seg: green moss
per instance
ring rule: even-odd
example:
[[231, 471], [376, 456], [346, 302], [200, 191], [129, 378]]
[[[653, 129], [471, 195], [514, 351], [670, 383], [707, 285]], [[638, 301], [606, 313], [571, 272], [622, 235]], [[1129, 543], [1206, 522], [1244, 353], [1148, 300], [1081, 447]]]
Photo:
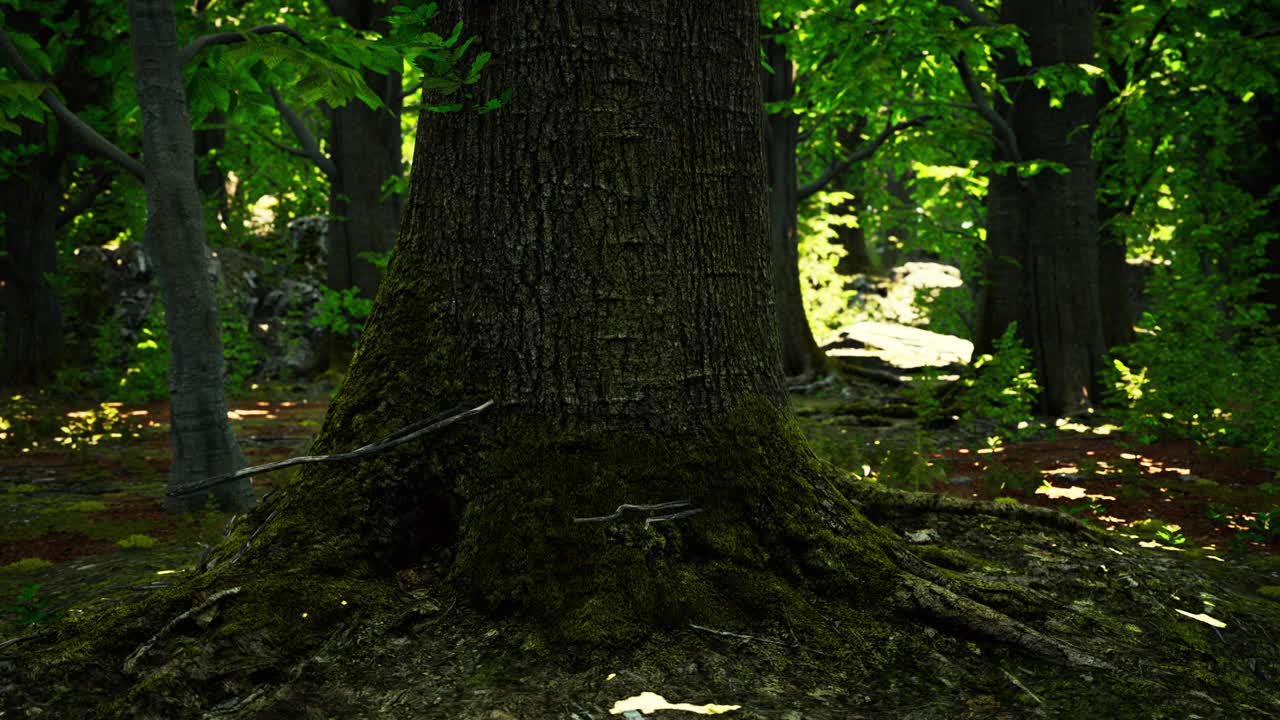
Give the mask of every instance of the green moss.
[[1280, 586], [1261, 586], [1257, 588], [1257, 593], [1261, 596], [1275, 601], [1280, 602]]
[[[832, 645], [847, 643], [848, 637], [834, 637], [826, 627], [837, 603], [819, 601], [819, 596], [846, 598], [852, 608], [883, 596], [897, 571], [881, 549], [890, 536], [863, 519], [837, 490], [830, 469], [808, 453], [793, 423], [767, 400], [747, 400], [712, 430], [684, 438], [656, 438], [646, 435], [571, 433], [513, 421], [489, 439], [468, 438], [478, 445], [465, 465], [446, 468], [445, 474], [457, 473], [459, 493], [468, 499], [461, 522], [465, 529], [450, 578], [483, 607], [516, 611], [542, 619], [559, 639], [605, 645], [631, 641], [649, 627], [682, 627], [692, 623], [735, 629], [788, 617], [813, 637], [824, 635]], [[574, 518], [607, 517], [623, 504], [654, 504], [685, 499], [689, 505], [661, 511], [631, 512], [607, 522], [574, 522]], [[874, 625], [873, 614], [851, 611], [850, 626], [868, 630]], [[645, 517], [696, 509], [696, 515], [645, 524]]]
[[138, 534], [133, 534], [116, 541], [117, 546], [128, 549], [137, 548], [148, 548], [154, 546], [158, 541], [154, 538], [146, 535]]
[[0, 567], [0, 572], [12, 573], [16, 574], [29, 573], [52, 565], [52, 563], [46, 560], [38, 558], [25, 558]]
[[65, 509], [72, 512], [93, 512], [105, 510], [108, 506], [101, 501], [91, 500], [78, 501], [65, 505]]
[[9, 486], [7, 491], [10, 493], [28, 493], [33, 492], [37, 489], [35, 485], [26, 483], [19, 484], [13, 484]]

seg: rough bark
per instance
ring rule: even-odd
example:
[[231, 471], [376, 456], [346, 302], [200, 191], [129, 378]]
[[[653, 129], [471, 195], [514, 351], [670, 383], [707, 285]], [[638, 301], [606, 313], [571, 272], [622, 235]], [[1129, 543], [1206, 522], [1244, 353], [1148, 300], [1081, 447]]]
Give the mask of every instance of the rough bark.
[[[373, 111], [361, 102], [352, 102], [331, 112], [330, 156], [336, 168], [330, 190], [331, 227], [328, 237], [328, 285], [335, 290], [357, 287], [363, 297], [374, 298], [382, 271], [358, 255], [365, 252], [386, 253], [394, 245], [400, 222], [401, 197], [393, 194], [383, 199], [383, 186], [388, 179], [401, 177], [401, 76], [397, 73], [383, 75], [365, 71], [365, 80], [387, 106]], [[328, 4], [334, 14], [344, 19], [355, 29], [385, 31], [389, 4], [367, 0], [329, 0]]]
[[[1053, 414], [1076, 412], [1098, 400], [1097, 374], [1105, 348], [1099, 289], [1099, 234], [1094, 169], [1090, 153], [1090, 131], [1097, 111], [1093, 96], [1075, 95], [1064, 98], [1062, 108], [1051, 108], [1047, 91], [1014, 79], [1027, 73], [1008, 52], [998, 63], [998, 73], [1008, 87], [1012, 104], [998, 103], [997, 109], [1011, 128], [1024, 160], [1044, 159], [1064, 164], [1069, 171], [1065, 176], [1048, 170], [1026, 179], [1012, 171], [991, 176], [988, 192], [988, 259], [984, 264], [974, 352], [989, 352], [1009, 323], [1017, 322], [1019, 336], [1032, 351], [1041, 392], [1041, 410]], [[1056, 0], [1052, 2], [1017, 0], [1003, 4], [1001, 22], [1016, 24], [1026, 32], [1034, 66], [1093, 62], [1093, 0]], [[1007, 138], [997, 151], [997, 158], [1008, 160]]]
[[[776, 309], [783, 373], [789, 377], [812, 377], [825, 366], [825, 357], [814, 339], [804, 307], [798, 261], [796, 152], [798, 140], [798, 116], [789, 111], [769, 114], [766, 120], [765, 135], [769, 197], [770, 242], [769, 271]], [[763, 71], [765, 102], [781, 102], [793, 98], [795, 89], [795, 67], [787, 56], [786, 47], [767, 34], [762, 38], [766, 59], [774, 73]]]
[[[224, 368], [218, 316], [203, 227], [204, 220], [196, 184], [192, 130], [177, 56], [176, 29], [172, 6], [167, 0], [131, 0], [128, 5], [131, 44], [142, 124], [148, 215], [143, 242], [157, 269], [171, 349], [169, 376], [173, 459], [168, 490], [180, 492], [183, 486], [239, 469], [245, 463], [228, 422], [224, 386]], [[243, 511], [255, 502], [247, 479], [203, 491], [167, 496], [166, 509], [179, 511], [203, 509], [210, 495], [227, 511]]]
[[63, 349], [63, 324], [59, 297], [50, 280], [56, 272], [56, 234], [60, 200], [64, 192], [58, 176], [65, 156], [57, 140], [50, 143], [47, 128], [21, 119], [22, 134], [0, 133], [0, 147], [24, 145], [44, 146], [44, 151], [0, 172], [0, 299], [0, 313], [3, 317], [3, 338], [0, 342], [0, 387], [17, 387], [41, 384], [51, 379], [60, 362]]

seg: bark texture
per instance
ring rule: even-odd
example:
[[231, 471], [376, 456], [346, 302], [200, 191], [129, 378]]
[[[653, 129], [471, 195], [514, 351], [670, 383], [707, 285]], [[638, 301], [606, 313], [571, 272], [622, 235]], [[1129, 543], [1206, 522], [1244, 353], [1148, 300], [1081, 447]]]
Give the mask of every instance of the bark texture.
[[[399, 227], [402, 198], [394, 194], [383, 197], [383, 186], [389, 178], [400, 178], [402, 174], [401, 149], [403, 136], [400, 125], [401, 107], [401, 75], [365, 72], [365, 82], [379, 95], [386, 107], [375, 111], [360, 102], [352, 102], [331, 112], [330, 155], [336, 168], [330, 190], [331, 227], [328, 237], [328, 286], [336, 291], [357, 286], [362, 296], [373, 299], [381, 277], [381, 271], [359, 255], [366, 252], [382, 253], [391, 250]], [[386, 18], [391, 5], [371, 0], [329, 0], [331, 12], [345, 20], [355, 29], [386, 31]]]
[[[1064, 176], [1047, 169], [1028, 179], [1011, 172], [991, 176], [988, 197], [988, 240], [990, 256], [985, 265], [975, 336], [975, 353], [991, 352], [994, 342], [1013, 321], [1018, 323], [1019, 335], [1032, 351], [1041, 390], [1041, 409], [1052, 414], [1076, 412], [1098, 400], [1097, 374], [1105, 348], [1099, 292], [1099, 235], [1095, 180], [1089, 136], [1097, 110], [1093, 96], [1073, 95], [1064, 99], [1061, 108], [1052, 108], [1048, 91], [1014, 79], [1028, 73], [1007, 53], [997, 68], [1014, 102], [997, 107], [1013, 130], [1024, 160], [1051, 160], [1070, 169]], [[1026, 32], [1033, 66], [1093, 62], [1093, 0], [1012, 0], [1003, 4], [1001, 22], [1015, 24]]]
[[[715, 36], [700, 12], [675, 10], [661, 21], [612, 9], [611, 3], [551, 2], [545, 12], [468, 4], [462, 15], [466, 28], [505, 51], [484, 84], [495, 93], [508, 86], [522, 94], [506, 109], [476, 118], [468, 112], [422, 115], [414, 167], [413, 187], [387, 302], [380, 302], [371, 321], [380, 330], [363, 343], [353, 373], [369, 372], [389, 334], [425, 333], [424, 320], [439, 324], [432, 334], [450, 337], [465, 365], [453, 370], [467, 389], [496, 398], [509, 411], [530, 413], [574, 427], [626, 426], [675, 431], [722, 412], [747, 393], [779, 399], [776, 351], [767, 286], [764, 209], [752, 200], [761, 190], [759, 125], [743, 116], [758, 112], [759, 87], [755, 78], [727, 77], [726, 64], [752, 49], [755, 37]], [[431, 295], [433, 311], [392, 298], [408, 291]], [[666, 70], [651, 65], [655, 57], [667, 58]], [[643, 43], [657, 43], [661, 52], [644, 51]], [[700, 133], [690, 134], [690, 123], [704, 123]]]
[[[776, 308], [783, 373], [789, 377], [811, 377], [825, 365], [825, 357], [813, 337], [804, 306], [798, 262], [797, 211], [798, 204], [796, 158], [799, 118], [794, 113], [787, 111], [768, 114], [765, 127], [770, 226], [769, 261], [771, 285]], [[762, 70], [765, 102], [781, 102], [793, 98], [795, 90], [795, 67], [787, 55], [785, 46], [766, 33], [763, 42], [766, 59], [774, 73]]]
[[[224, 390], [224, 366], [219, 323], [194, 167], [193, 138], [182, 76], [177, 63], [176, 27], [172, 6], [167, 0], [130, 0], [128, 7], [132, 51], [142, 123], [148, 216], [144, 237], [145, 248], [157, 267], [171, 349], [169, 376], [173, 459], [168, 490], [180, 492], [184, 486], [239, 469], [245, 462], [229, 425]], [[201, 510], [211, 494], [226, 511], [242, 511], [255, 504], [248, 479], [244, 479], [207, 490], [166, 497], [166, 508], [175, 511]]]

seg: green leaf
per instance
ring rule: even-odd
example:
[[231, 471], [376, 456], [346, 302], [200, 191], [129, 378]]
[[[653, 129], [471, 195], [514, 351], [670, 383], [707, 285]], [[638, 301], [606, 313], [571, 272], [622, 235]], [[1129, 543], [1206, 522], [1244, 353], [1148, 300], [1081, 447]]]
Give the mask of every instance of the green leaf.
[[492, 55], [492, 53], [486, 51], [479, 54], [473, 62], [464, 82], [466, 84], [473, 84], [478, 81], [479, 75], [481, 71], [488, 63]]

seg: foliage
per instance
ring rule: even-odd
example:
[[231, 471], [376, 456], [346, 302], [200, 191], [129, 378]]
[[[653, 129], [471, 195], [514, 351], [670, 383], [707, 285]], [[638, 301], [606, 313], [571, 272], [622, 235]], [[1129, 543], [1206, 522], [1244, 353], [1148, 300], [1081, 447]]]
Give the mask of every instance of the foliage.
[[219, 314], [224, 361], [226, 391], [231, 392], [241, 390], [257, 368], [259, 359], [262, 353], [260, 346], [254, 342], [249, 324], [249, 319], [230, 294], [224, 288], [221, 294], [221, 310]]
[[1280, 426], [1280, 337], [1248, 297], [1256, 280], [1255, 274], [1234, 285], [1222, 273], [1180, 274], [1182, 259], [1167, 267], [1159, 267], [1151, 280], [1150, 308], [1133, 343], [1115, 350], [1107, 382], [1111, 391], [1106, 397], [1124, 427], [1146, 443], [1164, 434], [1185, 437], [1205, 446], [1236, 445], [1248, 447], [1271, 459], [1280, 458], [1280, 442], [1274, 429]]
[[127, 434], [132, 438], [138, 437], [138, 432], [129, 431], [124, 417], [120, 411], [118, 402], [109, 403], [103, 402], [93, 409], [68, 413], [66, 423], [59, 427], [60, 434], [54, 437], [54, 442], [73, 450], [95, 445], [108, 438], [121, 439]]
[[39, 597], [39, 591], [42, 585], [33, 583], [25, 586], [16, 597], [16, 603], [7, 606], [3, 609], [12, 616], [12, 622], [21, 625], [39, 624], [57, 619], [59, 614], [46, 609], [48, 603], [47, 599]]
[[961, 409], [961, 422], [983, 421], [994, 424], [1000, 434], [1007, 437], [1017, 437], [1031, 426], [1038, 388], [1032, 368], [1031, 352], [1018, 340], [1016, 323], [1011, 323], [994, 345], [994, 354], [982, 354], [973, 362], [960, 382], [964, 385], [956, 405]]
[[344, 336], [354, 336], [363, 325], [363, 320], [367, 318], [372, 308], [372, 301], [359, 295], [359, 288], [350, 288], [340, 291], [335, 291], [329, 288], [321, 288], [321, 302], [318, 314], [310, 321], [313, 327], [324, 328], [333, 333]]
[[141, 403], [166, 398], [168, 394], [168, 368], [169, 344], [160, 303], [156, 298], [149, 309], [145, 323], [139, 331], [140, 341], [131, 344], [123, 341], [127, 336], [119, 318], [113, 314], [100, 325], [94, 345], [94, 366], [97, 373], [99, 390], [108, 400], [127, 403]]

